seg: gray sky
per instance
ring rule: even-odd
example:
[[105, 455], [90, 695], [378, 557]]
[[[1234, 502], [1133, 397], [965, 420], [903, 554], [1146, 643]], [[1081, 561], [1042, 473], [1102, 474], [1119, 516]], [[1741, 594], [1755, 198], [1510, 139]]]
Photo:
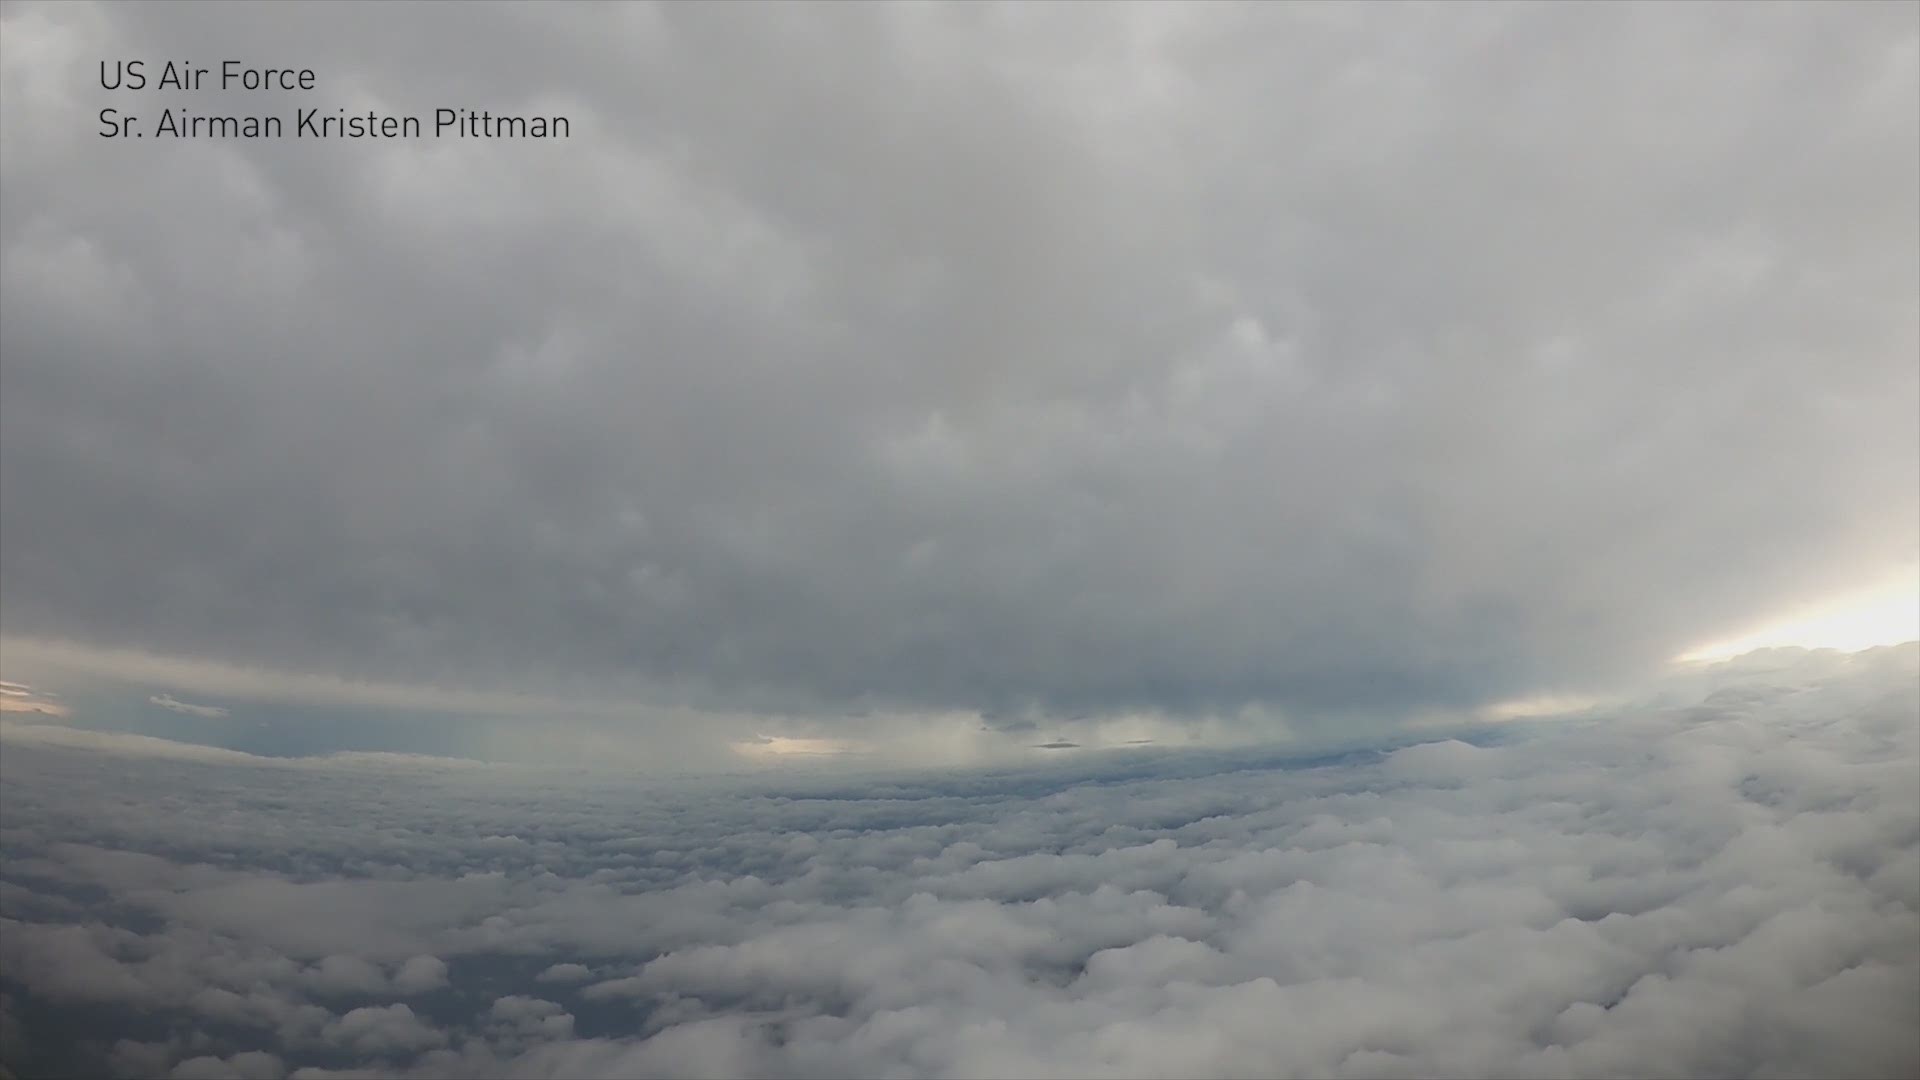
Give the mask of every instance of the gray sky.
[[[1614, 684], [1796, 601], [1881, 578], [1920, 549], [1920, 10], [1911, 5], [995, 5], [227, 6], [7, 4], [0, 41], [0, 625], [14, 658], [86, 654], [94, 674], [156, 661], [266, 680], [257, 697], [473, 700], [524, 693], [530, 712], [583, 701], [755, 713], [1213, 716], [1376, 717]], [[94, 134], [103, 105], [138, 113], [467, 108], [569, 115], [573, 138], [552, 142], [107, 141]], [[108, 94], [98, 60], [226, 59], [315, 69], [306, 94]]]

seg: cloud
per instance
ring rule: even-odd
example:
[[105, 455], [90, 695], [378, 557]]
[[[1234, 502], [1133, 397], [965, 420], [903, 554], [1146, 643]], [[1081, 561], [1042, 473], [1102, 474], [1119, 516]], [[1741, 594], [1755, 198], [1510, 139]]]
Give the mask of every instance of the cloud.
[[574, 963], [562, 963], [553, 965], [536, 976], [536, 982], [574, 983], [586, 981], [592, 977], [592, 970], [585, 965]]
[[435, 956], [420, 955], [407, 959], [395, 974], [393, 981], [395, 989], [404, 994], [417, 995], [445, 987], [447, 983], [447, 965]]
[[230, 715], [230, 710], [223, 707], [200, 705], [180, 701], [166, 694], [149, 696], [148, 702], [168, 710], [186, 715], [208, 718], [224, 718]]
[[7, 736], [18, 742], [114, 751], [161, 759], [195, 760], [213, 762], [259, 762], [259, 758], [242, 752], [119, 732], [102, 732], [43, 724], [19, 724], [8, 722], [0, 725]]
[[379, 967], [361, 958], [348, 955], [335, 955], [326, 957], [307, 972], [307, 985], [321, 995], [342, 995], [373, 996], [385, 992], [389, 986], [388, 980]]
[[[16, 3], [5, 8], [0, 103], [0, 618], [10, 641], [70, 642], [117, 658], [142, 650], [342, 686], [671, 704], [763, 715], [1233, 713], [1248, 702], [1323, 728], [1382, 727], [1404, 711], [1601, 690], [1681, 651], [1911, 559], [1920, 539], [1920, 378], [1917, 18], [1910, 5], [1488, 6], [1463, 19], [1436, 9], [1108, 5], [1018, 15], [962, 5], [848, 6], [818, 21], [745, 16], [694, 6], [635, 7], [610, 24], [577, 11], [538, 20], [509, 5], [343, 14], [331, 6], [276, 5], [273, 19], [218, 8]], [[232, 99], [243, 109], [476, 107], [570, 115], [566, 142], [117, 142], [96, 137], [101, 57], [282, 56], [317, 73], [316, 91]]]
[[247, 1052], [224, 1058], [204, 1056], [183, 1061], [167, 1074], [170, 1080], [279, 1080], [286, 1075], [283, 1064], [273, 1055], [256, 1052]]
[[535, 1045], [567, 1040], [574, 1035], [575, 1018], [556, 1002], [524, 996], [515, 995], [497, 999], [489, 1010], [486, 1021], [489, 1041], [496, 1046], [503, 1046], [512, 1051]]
[[33, 713], [56, 718], [64, 718], [71, 715], [71, 711], [67, 706], [51, 699], [56, 696], [21, 683], [0, 681], [0, 712]]
[[154, 740], [59, 741], [2, 732], [0, 989], [42, 1018], [86, 1017], [82, 1036], [16, 1032], [6, 1054], [64, 1053], [53, 1072], [224, 1075], [220, 1068], [299, 1076], [1280, 1076], [1913, 1075], [1912, 1015], [1920, 1005], [1920, 645], [1853, 654], [1783, 650], [1689, 673], [1654, 701], [1305, 758], [1277, 752], [1089, 752], [1023, 768], [682, 779], [368, 756], [291, 763], [243, 756], [154, 755]]
[[[63, 641], [16, 637], [0, 639], [10, 662], [99, 678], [165, 683], [202, 692], [252, 700], [348, 705], [391, 710], [427, 710], [490, 714], [511, 714], [595, 712], [595, 703], [510, 693], [491, 693], [410, 684], [372, 683], [313, 673], [236, 665], [164, 655], [141, 649], [105, 649]], [[601, 711], [614, 707], [598, 702]]]
[[399, 1054], [413, 1054], [443, 1044], [445, 1037], [420, 1021], [408, 1005], [397, 1003], [387, 1006], [357, 1008], [328, 1023], [321, 1035], [322, 1039], [356, 1054], [377, 1059]]

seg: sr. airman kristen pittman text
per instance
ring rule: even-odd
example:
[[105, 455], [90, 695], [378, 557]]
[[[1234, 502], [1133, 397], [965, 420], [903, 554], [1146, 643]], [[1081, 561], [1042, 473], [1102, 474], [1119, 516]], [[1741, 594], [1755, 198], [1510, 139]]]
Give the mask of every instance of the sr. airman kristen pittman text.
[[165, 108], [151, 125], [140, 125], [138, 116], [107, 107], [100, 112], [101, 137], [216, 138], [397, 138], [422, 138], [430, 130], [434, 138], [487, 138], [538, 139], [570, 138], [570, 120], [564, 116], [527, 116], [502, 114], [480, 109], [435, 108], [430, 127], [419, 115], [383, 115], [373, 111], [349, 114], [345, 109], [300, 108], [290, 118], [273, 114], [208, 114], [180, 108]]

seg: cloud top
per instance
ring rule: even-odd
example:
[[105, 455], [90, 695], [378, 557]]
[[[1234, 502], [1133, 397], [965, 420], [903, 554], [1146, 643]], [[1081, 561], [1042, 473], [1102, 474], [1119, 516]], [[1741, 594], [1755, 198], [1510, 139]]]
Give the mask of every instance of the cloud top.
[[[146, 742], [57, 743], [2, 733], [0, 1016], [55, 1018], [53, 1027], [1, 1023], [0, 1061], [85, 1073], [284, 1076], [1291, 1076], [1412, 1077], [1913, 1075], [1920, 990], [1920, 646], [1835, 657], [1801, 653], [1718, 674], [1668, 704], [1311, 760], [1241, 753], [1080, 755], [1048, 768], [637, 785], [612, 776], [405, 760], [296, 762], [145, 754]], [[79, 1011], [89, 1018], [85, 1035], [42, 1034]]]

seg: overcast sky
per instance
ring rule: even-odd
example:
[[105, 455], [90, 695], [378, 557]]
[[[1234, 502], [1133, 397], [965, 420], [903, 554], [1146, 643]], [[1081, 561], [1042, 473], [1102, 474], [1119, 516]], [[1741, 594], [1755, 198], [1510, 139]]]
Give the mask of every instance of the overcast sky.
[[[1598, 692], [1794, 603], [1910, 567], [1920, 538], [1920, 9], [1911, 4], [1159, 5], [178, 6], [6, 4], [0, 65], [0, 625], [11, 661], [127, 677], [179, 706], [219, 710], [188, 691], [389, 707], [409, 697], [454, 710], [521, 693], [528, 713], [571, 706], [842, 717], [978, 715], [999, 726], [1080, 716], [1267, 717], [1335, 728], [1543, 693]], [[297, 106], [416, 115], [447, 106], [570, 117], [572, 138], [557, 142], [100, 139], [101, 107], [290, 115]], [[309, 93], [109, 94], [99, 61], [312, 67]]]

